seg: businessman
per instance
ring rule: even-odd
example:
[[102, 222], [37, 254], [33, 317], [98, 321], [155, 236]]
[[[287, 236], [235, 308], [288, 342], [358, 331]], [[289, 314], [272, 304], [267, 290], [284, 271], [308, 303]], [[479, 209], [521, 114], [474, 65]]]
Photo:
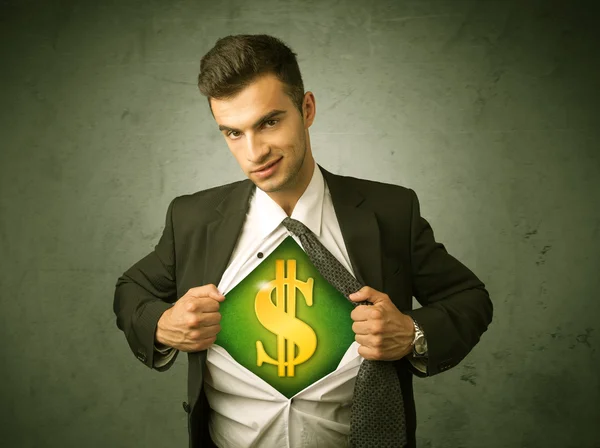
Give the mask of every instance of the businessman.
[[[309, 130], [317, 114], [314, 93], [305, 91], [295, 55], [281, 40], [267, 35], [238, 35], [221, 38], [201, 60], [198, 84], [223, 138], [247, 179], [174, 198], [168, 206], [163, 234], [152, 252], [129, 268], [117, 281], [113, 303], [119, 329], [123, 331], [133, 354], [148, 367], [164, 372], [172, 366], [180, 351], [188, 353], [188, 397], [183, 406], [188, 415], [189, 447], [308, 447], [377, 446], [381, 431], [394, 446], [416, 447], [417, 422], [413, 391], [413, 376], [430, 377], [456, 366], [475, 346], [492, 321], [493, 306], [485, 286], [472, 271], [448, 253], [443, 244], [435, 241], [431, 225], [421, 216], [417, 195], [411, 188], [330, 173], [313, 160]], [[351, 361], [346, 370], [340, 369], [292, 400], [277, 395], [217, 346], [226, 294], [289, 236], [308, 252], [308, 246], [289, 223], [298, 222], [361, 286], [346, 298], [356, 304], [350, 314], [355, 339], [346, 354]], [[385, 401], [402, 397], [400, 410], [379, 420], [402, 418], [401, 430], [378, 430], [379, 422], [363, 430], [363, 440], [348, 438], [353, 428], [350, 409], [360, 390], [377, 386], [358, 386], [357, 374], [364, 364], [392, 366], [398, 391], [390, 384]], [[412, 310], [412, 296], [423, 307]]]

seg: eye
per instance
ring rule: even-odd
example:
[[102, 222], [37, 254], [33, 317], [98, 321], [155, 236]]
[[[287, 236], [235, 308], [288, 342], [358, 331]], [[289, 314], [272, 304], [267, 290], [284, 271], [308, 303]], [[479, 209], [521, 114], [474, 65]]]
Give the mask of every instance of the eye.
[[[233, 140], [237, 139], [238, 135], [232, 135], [234, 134], [238, 134], [238, 131], [228, 131], [226, 134], [227, 137], [229, 137]], [[267, 123], [273, 123], [273, 125], [271, 126], [267, 126], [270, 128], [277, 124], [279, 120], [275, 119], [271, 119], [273, 120], [268, 120], [264, 122], [265, 126]], [[235, 137], [236, 138], [231, 138], [233, 137]]]

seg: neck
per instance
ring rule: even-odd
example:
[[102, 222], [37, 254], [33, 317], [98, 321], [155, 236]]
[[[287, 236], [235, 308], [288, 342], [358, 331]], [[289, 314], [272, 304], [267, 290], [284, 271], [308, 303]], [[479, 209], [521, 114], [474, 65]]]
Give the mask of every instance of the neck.
[[271, 194], [272, 199], [284, 210], [288, 217], [290, 217], [299, 199], [305, 192], [312, 179], [316, 162], [312, 157], [305, 163], [300, 173], [298, 173], [298, 184], [292, 193], [288, 197], [282, 196], [277, 197]]

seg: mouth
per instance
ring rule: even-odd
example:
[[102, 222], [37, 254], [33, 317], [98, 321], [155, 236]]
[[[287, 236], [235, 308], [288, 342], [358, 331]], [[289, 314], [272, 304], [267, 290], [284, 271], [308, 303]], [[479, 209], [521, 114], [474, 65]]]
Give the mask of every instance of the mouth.
[[277, 163], [282, 159], [280, 158], [263, 167], [257, 170], [256, 170], [252, 172], [257, 173], [268, 170], [271, 167]]

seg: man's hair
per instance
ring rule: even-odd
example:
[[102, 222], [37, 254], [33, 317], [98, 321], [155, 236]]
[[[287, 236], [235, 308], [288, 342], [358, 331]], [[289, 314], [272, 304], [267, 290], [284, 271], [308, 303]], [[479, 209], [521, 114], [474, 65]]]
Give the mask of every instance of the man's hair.
[[214, 116], [210, 102], [211, 98], [223, 100], [231, 98], [240, 92], [258, 78], [267, 74], [274, 74], [283, 84], [285, 93], [291, 100], [302, 116], [302, 106], [304, 95], [304, 86], [295, 53], [278, 38], [266, 34], [248, 35], [230, 35], [217, 40], [215, 46], [202, 57], [200, 64], [200, 72], [198, 76], [198, 86], [202, 95], [207, 97], [211, 112]]

